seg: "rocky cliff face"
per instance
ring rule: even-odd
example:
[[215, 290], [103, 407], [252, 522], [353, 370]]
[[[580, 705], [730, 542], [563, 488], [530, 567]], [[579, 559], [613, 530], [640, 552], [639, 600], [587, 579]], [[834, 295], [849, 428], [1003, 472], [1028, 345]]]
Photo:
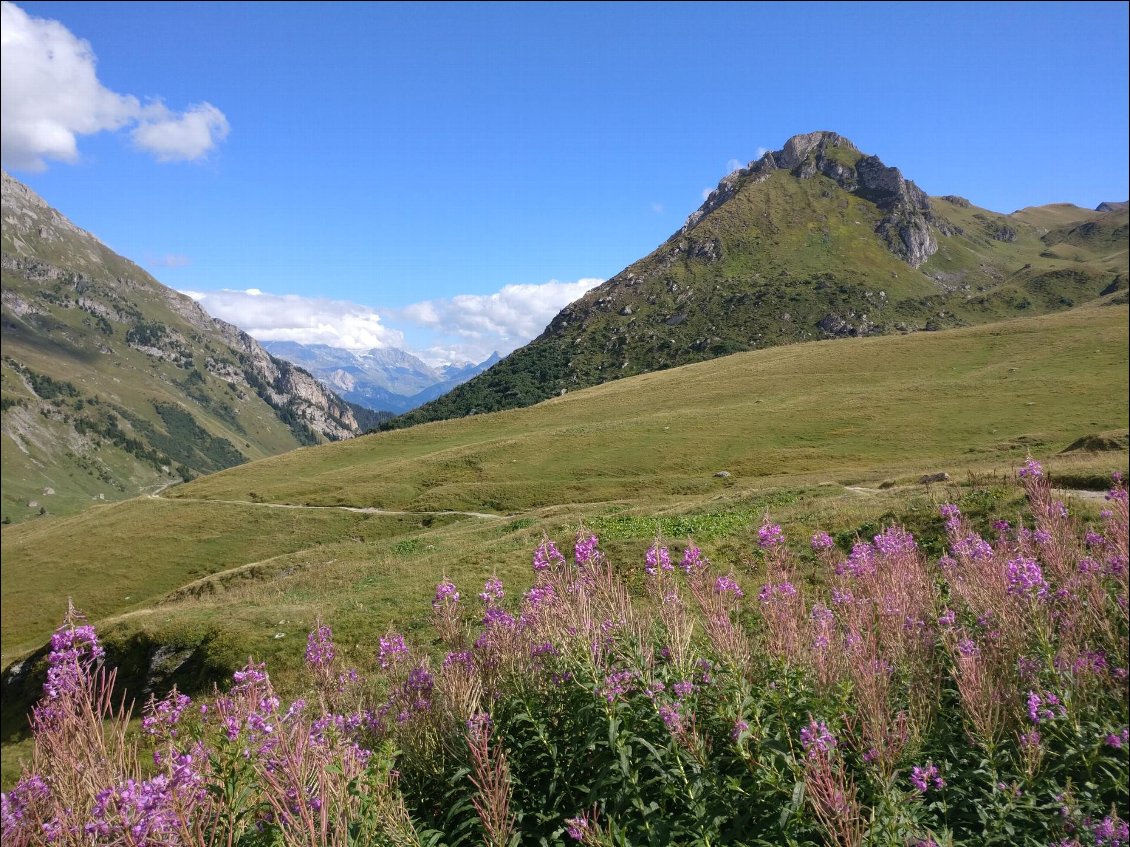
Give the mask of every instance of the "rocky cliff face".
[[780, 151], [766, 153], [759, 159], [725, 177], [698, 210], [694, 212], [673, 239], [691, 232], [700, 220], [730, 199], [746, 181], [762, 182], [777, 170], [785, 170], [800, 179], [810, 179], [819, 174], [834, 180], [841, 188], [873, 203], [885, 213], [874, 230], [891, 252], [916, 269], [939, 249], [934, 233], [952, 234], [952, 226], [936, 216], [926, 194], [911, 181], [905, 179], [897, 168], [886, 166], [878, 157], [863, 155], [851, 141], [833, 132], [820, 131], [791, 137]]
[[[2, 250], [3, 414], [0, 436], [5, 440], [4, 514], [14, 520], [28, 516], [29, 502], [55, 513], [74, 511], [92, 499], [116, 499], [146, 488], [323, 440], [345, 439], [361, 431], [349, 407], [301, 369], [270, 356], [258, 343], [237, 328], [210, 317], [195, 301], [165, 286], [70, 221], [21, 183], [4, 173]], [[52, 500], [41, 503], [35, 498], [49, 488]]]
[[[77, 227], [25, 185], [3, 173], [4, 268], [30, 280], [55, 281], [67, 278], [77, 295], [76, 306], [106, 320], [128, 325], [132, 318], [136, 324], [139, 310], [129, 302], [138, 293], [147, 299], [155, 298], [194, 330], [215, 338], [239, 353], [240, 370], [224, 369], [223, 379], [234, 380], [248, 388], [264, 383], [263, 399], [277, 410], [289, 409], [316, 433], [334, 441], [360, 433], [358, 425], [347, 405], [326, 390], [306, 372], [267, 353], [255, 340], [234, 326], [209, 316], [194, 300], [159, 283], [140, 268], [114, 254], [93, 235]], [[163, 333], [148, 333], [150, 344], [131, 343], [132, 347], [156, 359], [190, 360], [192, 343], [170, 326]]]

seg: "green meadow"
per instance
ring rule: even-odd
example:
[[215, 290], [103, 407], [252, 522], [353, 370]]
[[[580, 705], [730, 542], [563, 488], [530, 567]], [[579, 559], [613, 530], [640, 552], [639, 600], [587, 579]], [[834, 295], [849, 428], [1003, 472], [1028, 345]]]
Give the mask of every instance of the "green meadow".
[[[1029, 454], [1044, 460], [1070, 487], [1099, 486], [1102, 476], [1127, 464], [1127, 308], [1109, 305], [961, 330], [785, 346], [612, 382], [523, 409], [419, 426], [296, 451], [214, 474], [154, 496], [4, 528], [2, 637], [5, 665], [43, 643], [61, 617], [68, 597], [105, 630], [111, 643], [206, 645], [232, 664], [252, 653], [295, 665], [310, 624], [320, 615], [361, 652], [388, 626], [424, 625], [412, 619], [443, 574], [470, 586], [493, 573], [524, 581], [531, 548], [545, 531], [560, 536], [584, 521], [627, 556], [638, 556], [657, 531], [671, 538], [692, 535], [716, 554], [740, 556], [741, 536], [767, 512], [791, 525], [852, 531], [884, 517], [921, 509], [924, 521], [948, 489], [1003, 477]], [[1092, 435], [1114, 452], [1062, 452], [1077, 439]], [[921, 475], [947, 471], [950, 484], [919, 485]]]

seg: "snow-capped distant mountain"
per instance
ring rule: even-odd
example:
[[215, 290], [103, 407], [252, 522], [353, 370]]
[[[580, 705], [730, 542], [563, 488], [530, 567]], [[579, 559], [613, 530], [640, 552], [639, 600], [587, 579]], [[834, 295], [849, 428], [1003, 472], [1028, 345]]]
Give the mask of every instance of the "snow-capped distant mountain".
[[263, 345], [271, 354], [304, 368], [347, 400], [370, 409], [403, 413], [438, 397], [499, 361], [501, 357], [496, 353], [481, 363], [450, 364], [434, 368], [408, 352], [394, 348], [375, 348], [361, 354], [323, 344], [305, 344], [289, 341], [264, 341]]

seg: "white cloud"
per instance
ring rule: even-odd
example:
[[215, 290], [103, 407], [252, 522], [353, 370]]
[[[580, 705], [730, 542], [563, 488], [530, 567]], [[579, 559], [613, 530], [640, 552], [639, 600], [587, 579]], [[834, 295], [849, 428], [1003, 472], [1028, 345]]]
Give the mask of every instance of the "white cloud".
[[586, 278], [573, 282], [551, 281], [547, 283], [508, 285], [496, 292], [485, 295], [458, 295], [452, 298], [423, 301], [389, 313], [389, 318], [416, 324], [449, 339], [445, 347], [461, 351], [465, 358], [478, 362], [494, 351], [505, 354], [537, 337], [559, 310], [604, 281], [596, 278]]
[[137, 146], [155, 155], [159, 161], [189, 161], [201, 158], [228, 135], [229, 125], [223, 113], [213, 105], [205, 102], [191, 107], [180, 115], [171, 112], [162, 104], [146, 108], [142, 121], [131, 131], [131, 137]]
[[346, 301], [267, 293], [255, 288], [206, 292], [187, 290], [181, 292], [199, 302], [209, 314], [238, 326], [259, 340], [288, 340], [309, 344], [318, 343], [358, 351], [386, 347], [405, 349], [432, 365], [454, 362], [481, 362], [493, 352], [508, 353], [536, 337], [562, 308], [604, 280], [582, 279], [575, 282], [552, 281], [542, 284], [510, 285], [487, 295], [466, 295], [423, 301], [398, 309], [378, 309]]
[[132, 127], [133, 142], [162, 161], [200, 159], [228, 134], [228, 122], [222, 113], [209, 103], [198, 104], [179, 114], [171, 111], [159, 102], [143, 106], [135, 96], [117, 93], [103, 86], [96, 75], [96, 58], [89, 42], [75, 36], [58, 21], [32, 17], [15, 4], [4, 0], [0, 9], [0, 156], [6, 166], [26, 170], [43, 170], [48, 159], [71, 163], [79, 160], [78, 136]]
[[733, 157], [732, 159], [728, 160], [726, 166], [726, 171], [727, 175], [745, 167], [745, 163]]
[[370, 307], [346, 301], [264, 293], [259, 289], [251, 288], [242, 291], [226, 290], [208, 292], [188, 291], [181, 292], [200, 303], [209, 314], [236, 325], [259, 340], [289, 340], [307, 344], [323, 344], [358, 351], [387, 347], [403, 348], [405, 341], [402, 332], [384, 325], [381, 315]]
[[762, 158], [765, 154], [765, 153], [769, 152], [768, 148], [760, 146], [756, 148], [755, 160]]
[[716, 189], [713, 187], [708, 187], [703, 189], [701, 193], [701, 197], [704, 202], [708, 199], [710, 195]]
[[663, 204], [657, 202], [653, 202], [650, 207], [652, 212], [656, 214], [661, 214], [666, 210]]

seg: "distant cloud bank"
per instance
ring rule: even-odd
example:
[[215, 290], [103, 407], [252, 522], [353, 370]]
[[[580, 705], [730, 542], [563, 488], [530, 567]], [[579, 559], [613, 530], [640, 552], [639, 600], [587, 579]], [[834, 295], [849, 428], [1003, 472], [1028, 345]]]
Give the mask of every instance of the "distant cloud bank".
[[423, 301], [398, 309], [380, 310], [347, 301], [267, 293], [258, 289], [181, 292], [198, 301], [211, 315], [234, 324], [259, 340], [289, 340], [307, 344], [323, 344], [357, 351], [388, 347], [405, 349], [431, 364], [484, 360], [494, 351], [505, 354], [535, 338], [563, 307], [604, 280], [588, 278], [572, 282], [551, 281], [541, 284], [508, 285], [489, 295], [466, 295]]
[[229, 133], [228, 120], [218, 108], [204, 101], [178, 114], [159, 100], [143, 103], [133, 95], [116, 93], [102, 85], [97, 76], [95, 55], [90, 44], [74, 35], [58, 21], [32, 17], [12, 2], [3, 1], [0, 13], [0, 154], [6, 167], [36, 171], [45, 169], [48, 159], [70, 163], [79, 161], [78, 136], [128, 129], [134, 146], [163, 162], [201, 160]]

